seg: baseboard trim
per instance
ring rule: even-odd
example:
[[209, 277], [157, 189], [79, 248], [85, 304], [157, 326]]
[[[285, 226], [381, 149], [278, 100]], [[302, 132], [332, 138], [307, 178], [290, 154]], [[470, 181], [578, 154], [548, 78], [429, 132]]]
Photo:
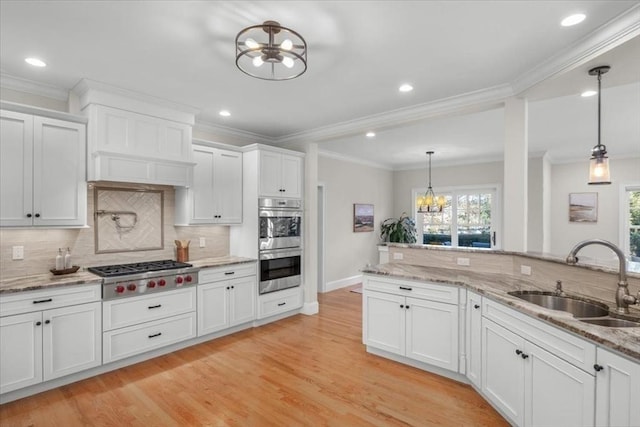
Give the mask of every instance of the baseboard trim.
[[362, 275], [355, 275], [357, 276], [346, 277], [348, 278], [340, 279], [335, 281], [327, 282], [325, 286], [325, 292], [327, 292], [339, 289], [360, 283], [364, 280]]

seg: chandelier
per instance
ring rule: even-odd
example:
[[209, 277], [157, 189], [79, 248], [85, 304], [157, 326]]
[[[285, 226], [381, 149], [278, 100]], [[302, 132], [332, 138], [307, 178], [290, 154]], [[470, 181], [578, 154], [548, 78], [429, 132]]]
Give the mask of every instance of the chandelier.
[[436, 197], [433, 191], [431, 183], [431, 157], [434, 152], [432, 151], [427, 151], [426, 153], [428, 157], [428, 186], [426, 191], [424, 195], [417, 197], [416, 204], [418, 207], [418, 213], [442, 212], [443, 208], [445, 204], [445, 198], [441, 196]]
[[266, 21], [262, 24], [248, 27], [239, 32], [235, 40], [236, 50], [236, 64], [239, 69], [250, 76], [266, 80], [287, 80], [295, 78], [303, 74], [307, 68], [307, 44], [303, 37], [295, 31], [282, 26], [277, 21]]
[[598, 144], [592, 149], [590, 161], [589, 176], [589, 180], [588, 184], [592, 185], [599, 184], [611, 184], [610, 175], [609, 164], [605, 145], [601, 144], [601, 75], [604, 74], [610, 70], [610, 66], [599, 66], [588, 71], [589, 75], [597, 75], [598, 83]]

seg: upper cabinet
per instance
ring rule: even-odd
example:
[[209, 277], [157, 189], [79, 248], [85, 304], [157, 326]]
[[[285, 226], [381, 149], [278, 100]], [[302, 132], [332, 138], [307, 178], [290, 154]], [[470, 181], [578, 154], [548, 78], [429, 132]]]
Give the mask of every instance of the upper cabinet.
[[302, 172], [303, 158], [299, 156], [269, 151], [260, 151], [260, 162], [259, 195], [263, 197], [271, 197], [302, 198]]
[[176, 224], [180, 225], [195, 224], [240, 224], [242, 220], [242, 153], [200, 144], [193, 144], [193, 160], [195, 164], [193, 172], [193, 182], [190, 188], [176, 188]]
[[82, 123], [5, 110], [0, 110], [0, 226], [63, 226], [67, 227], [84, 226], [86, 222], [86, 210], [87, 202], [85, 157], [86, 153], [86, 126]]
[[191, 140], [194, 115], [180, 110], [180, 106], [156, 104], [161, 100], [149, 99], [143, 95], [125, 91], [88, 80], [84, 80], [73, 89], [78, 98], [77, 107], [89, 119], [88, 138], [87, 176], [89, 181], [110, 181], [149, 184], [187, 186], [191, 184], [193, 166]]

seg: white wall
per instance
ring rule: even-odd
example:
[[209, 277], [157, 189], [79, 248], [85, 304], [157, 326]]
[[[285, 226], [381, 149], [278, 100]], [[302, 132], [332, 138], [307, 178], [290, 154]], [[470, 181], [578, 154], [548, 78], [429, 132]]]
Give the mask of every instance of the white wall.
[[[587, 239], [598, 238], [608, 240], [618, 245], [623, 245], [619, 240], [620, 213], [620, 198], [621, 186], [627, 184], [640, 183], [640, 158], [620, 159], [610, 159], [612, 185], [588, 185], [588, 156], [584, 160], [576, 163], [560, 164], [553, 165], [551, 169], [551, 221], [550, 254], [566, 255], [576, 243]], [[579, 193], [582, 192], [593, 192], [598, 193], [598, 215], [596, 223], [585, 223], [569, 222], [569, 193]], [[585, 256], [607, 261], [616, 259], [614, 253], [609, 249], [598, 246], [587, 246], [580, 253]]]
[[[383, 220], [394, 215], [392, 191], [393, 187], [393, 175], [392, 171], [327, 157], [321, 154], [318, 159], [318, 182], [323, 184], [326, 198], [325, 221], [325, 280], [328, 290], [339, 287], [344, 283], [336, 283], [361, 274], [359, 270], [368, 263], [378, 264], [378, 251], [376, 246], [379, 242], [380, 224]], [[353, 232], [353, 203], [365, 203], [374, 205], [374, 218], [375, 228], [373, 232]]]

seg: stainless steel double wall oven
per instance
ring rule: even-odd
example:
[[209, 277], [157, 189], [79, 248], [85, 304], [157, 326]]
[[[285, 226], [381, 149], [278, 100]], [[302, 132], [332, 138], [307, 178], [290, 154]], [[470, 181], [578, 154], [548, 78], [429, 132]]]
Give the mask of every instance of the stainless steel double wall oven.
[[302, 239], [302, 200], [296, 199], [283, 199], [259, 198], [259, 239], [260, 261], [260, 274], [259, 293], [263, 294], [301, 285]]

